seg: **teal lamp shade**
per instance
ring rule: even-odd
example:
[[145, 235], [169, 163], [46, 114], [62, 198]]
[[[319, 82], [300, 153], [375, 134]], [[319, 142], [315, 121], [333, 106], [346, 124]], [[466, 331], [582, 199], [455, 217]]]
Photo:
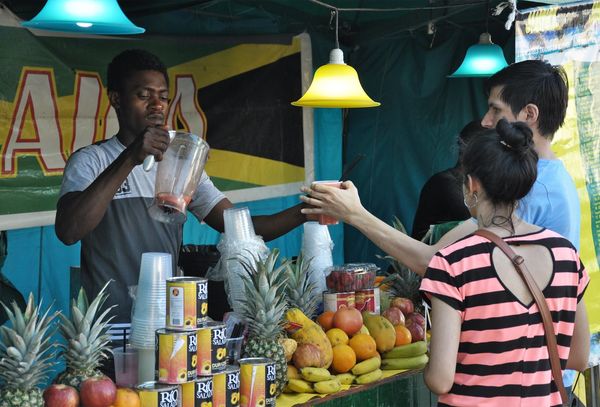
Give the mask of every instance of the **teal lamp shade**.
[[134, 25], [125, 15], [119, 6], [116, 0], [48, 0], [44, 7], [32, 20], [21, 23], [24, 27], [35, 29], [66, 32], [73, 32], [91, 34], [107, 34], [112, 35], [135, 34], [143, 33], [145, 29]]
[[491, 37], [489, 33], [482, 33], [478, 44], [470, 46], [467, 51], [463, 61], [457, 70], [453, 74], [449, 75], [450, 78], [471, 77], [488, 77], [494, 74], [508, 65], [506, 61], [501, 47], [491, 42]]

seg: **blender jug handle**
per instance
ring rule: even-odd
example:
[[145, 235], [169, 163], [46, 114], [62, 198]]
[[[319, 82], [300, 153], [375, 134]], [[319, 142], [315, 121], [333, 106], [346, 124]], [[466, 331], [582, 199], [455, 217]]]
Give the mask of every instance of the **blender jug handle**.
[[[154, 165], [155, 161], [155, 159], [153, 155], [149, 155], [144, 159], [143, 164], [143, 170], [147, 172], [151, 170]], [[176, 130], [168, 130], [168, 131], [171, 142], [175, 136], [176, 132]]]

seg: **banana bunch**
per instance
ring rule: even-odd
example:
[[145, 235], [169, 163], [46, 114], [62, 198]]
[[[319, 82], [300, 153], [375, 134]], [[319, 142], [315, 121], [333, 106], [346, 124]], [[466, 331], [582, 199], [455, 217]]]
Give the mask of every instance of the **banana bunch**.
[[301, 393], [311, 393], [316, 392], [322, 394], [328, 394], [337, 392], [341, 390], [341, 384], [338, 378], [330, 373], [327, 369], [323, 368], [306, 367], [300, 370], [300, 373], [303, 379], [290, 379], [286, 388], [292, 392]]
[[356, 384], [367, 384], [379, 380], [382, 376], [382, 372], [380, 368], [382, 362], [378, 355], [374, 357], [370, 358], [356, 364], [351, 370], [352, 374], [356, 376], [354, 380]]
[[428, 363], [427, 346], [424, 341], [418, 341], [410, 344], [398, 346], [383, 354], [383, 359], [381, 363], [381, 369], [386, 370], [396, 370], [419, 369], [424, 367]]

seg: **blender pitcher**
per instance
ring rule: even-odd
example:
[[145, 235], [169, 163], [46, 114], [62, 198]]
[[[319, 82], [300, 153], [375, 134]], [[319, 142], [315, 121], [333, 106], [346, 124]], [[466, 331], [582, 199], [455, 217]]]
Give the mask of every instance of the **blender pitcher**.
[[158, 164], [157, 170], [154, 201], [148, 210], [151, 217], [161, 222], [168, 223], [184, 223], [186, 219], [186, 208], [192, 197], [202, 175], [208, 154], [209, 146], [201, 137], [191, 133], [180, 131], [176, 131], [162, 159]]

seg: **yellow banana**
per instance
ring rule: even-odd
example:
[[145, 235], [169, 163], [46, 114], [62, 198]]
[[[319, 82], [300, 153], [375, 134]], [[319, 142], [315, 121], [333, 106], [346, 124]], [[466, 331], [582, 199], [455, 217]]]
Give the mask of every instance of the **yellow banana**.
[[287, 368], [287, 373], [288, 379], [302, 379], [302, 377], [299, 371], [296, 367], [292, 365], [288, 365]]
[[292, 391], [298, 393], [311, 393], [314, 391], [312, 386], [311, 383], [298, 379], [290, 379], [287, 385], [287, 388]]
[[382, 370], [381, 369], [377, 369], [373, 371], [359, 376], [358, 376], [355, 381], [358, 384], [366, 384], [371, 383], [378, 380], [382, 378], [383, 374]]
[[314, 389], [319, 393], [324, 394], [328, 394], [337, 392], [341, 390], [341, 386], [338, 380], [336, 379], [330, 379], [332, 380], [322, 381], [314, 384]]
[[381, 368], [384, 370], [397, 370], [416, 369], [424, 367], [428, 363], [428, 358], [427, 354], [423, 354], [418, 356], [403, 358], [398, 358], [384, 359], [381, 364]]
[[398, 346], [387, 352], [382, 355], [383, 359], [396, 358], [402, 358], [418, 356], [423, 354], [427, 352], [427, 344], [423, 341], [418, 341], [410, 344]]
[[319, 382], [329, 380], [332, 378], [331, 373], [327, 369], [323, 368], [306, 367], [301, 369], [301, 373], [304, 380], [311, 382]]
[[371, 372], [377, 369], [381, 366], [381, 359], [376, 356], [356, 364], [351, 370], [352, 374], [357, 376]]
[[350, 373], [344, 373], [342, 374], [338, 374], [335, 376], [340, 383], [340, 384], [345, 385], [350, 385], [353, 383], [356, 376]]

